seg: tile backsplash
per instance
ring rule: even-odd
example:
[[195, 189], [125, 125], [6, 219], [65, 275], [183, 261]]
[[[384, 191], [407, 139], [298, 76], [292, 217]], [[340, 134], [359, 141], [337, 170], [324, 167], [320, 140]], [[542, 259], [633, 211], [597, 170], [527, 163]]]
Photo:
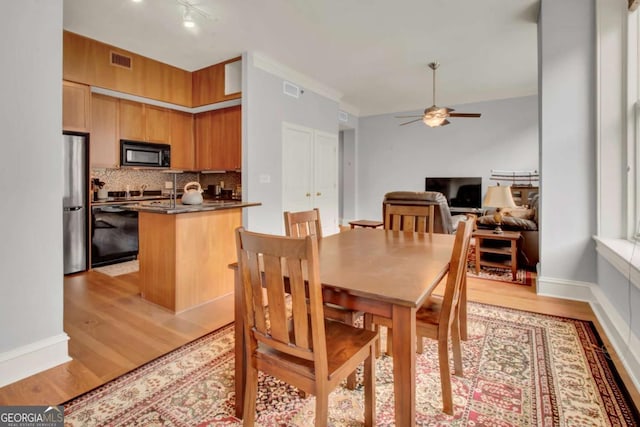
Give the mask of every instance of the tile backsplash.
[[[91, 171], [91, 178], [97, 178], [106, 184], [102, 187], [108, 191], [125, 191], [129, 185], [129, 191], [139, 191], [141, 185], [146, 184], [146, 191], [160, 191], [165, 189], [165, 182], [169, 181], [173, 183], [173, 174], [165, 173], [159, 170], [147, 169], [115, 169], [93, 168]], [[186, 172], [177, 174], [177, 187], [180, 191], [188, 182], [199, 181], [203, 189], [206, 190], [208, 185], [216, 185], [223, 181], [224, 183], [224, 188], [235, 190], [236, 186], [241, 184], [241, 174], [238, 172], [232, 172], [208, 174], [204, 174], [196, 172]]]

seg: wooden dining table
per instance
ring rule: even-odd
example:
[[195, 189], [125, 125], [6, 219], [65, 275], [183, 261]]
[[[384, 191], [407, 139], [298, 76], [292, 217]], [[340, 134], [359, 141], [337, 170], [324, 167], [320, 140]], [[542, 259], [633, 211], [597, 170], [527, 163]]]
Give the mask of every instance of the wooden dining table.
[[[416, 410], [416, 311], [429, 296], [447, 272], [454, 243], [454, 235], [402, 232], [364, 228], [356, 228], [322, 238], [319, 242], [319, 256], [320, 276], [323, 287], [323, 297], [325, 301], [359, 311], [367, 312], [390, 318], [393, 326], [393, 363], [395, 420], [397, 426], [415, 426]], [[246, 365], [242, 289], [236, 268], [235, 299], [235, 391], [236, 416], [242, 419]]]

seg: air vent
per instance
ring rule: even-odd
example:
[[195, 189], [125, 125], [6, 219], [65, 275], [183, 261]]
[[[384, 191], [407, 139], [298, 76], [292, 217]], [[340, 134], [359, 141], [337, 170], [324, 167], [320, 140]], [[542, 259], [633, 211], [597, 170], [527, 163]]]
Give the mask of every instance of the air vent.
[[348, 122], [348, 113], [343, 111], [339, 110], [338, 115], [338, 120], [341, 122]]
[[283, 83], [283, 90], [284, 94], [291, 96], [295, 98], [299, 98], [300, 94], [300, 88], [297, 86], [289, 82], [285, 81]]
[[132, 67], [132, 58], [113, 51], [111, 51], [110, 54], [110, 61], [111, 65], [120, 67], [125, 68], [130, 70]]

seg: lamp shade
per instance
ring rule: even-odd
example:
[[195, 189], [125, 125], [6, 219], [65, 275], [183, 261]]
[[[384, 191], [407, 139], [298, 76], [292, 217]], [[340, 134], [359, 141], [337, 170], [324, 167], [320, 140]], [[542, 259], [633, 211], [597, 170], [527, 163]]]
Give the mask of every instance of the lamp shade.
[[494, 207], [498, 208], [507, 207], [515, 207], [516, 205], [513, 199], [511, 191], [509, 186], [502, 186], [498, 185], [489, 187], [488, 186], [487, 192], [483, 201], [483, 205], [487, 207]]

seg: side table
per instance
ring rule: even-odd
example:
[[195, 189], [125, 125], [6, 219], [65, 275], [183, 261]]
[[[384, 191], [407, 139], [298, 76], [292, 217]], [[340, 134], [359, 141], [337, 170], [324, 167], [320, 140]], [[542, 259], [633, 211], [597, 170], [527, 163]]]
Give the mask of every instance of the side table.
[[365, 220], [355, 220], [349, 222], [350, 228], [353, 229], [357, 226], [357, 227], [372, 228], [377, 228], [383, 225], [383, 221]]
[[510, 269], [512, 273], [512, 278], [515, 282], [517, 271], [517, 244], [521, 237], [521, 232], [517, 231], [505, 231], [502, 233], [494, 233], [493, 230], [478, 230], [473, 233], [475, 240], [475, 268], [476, 274], [479, 274], [482, 265], [489, 266]]

